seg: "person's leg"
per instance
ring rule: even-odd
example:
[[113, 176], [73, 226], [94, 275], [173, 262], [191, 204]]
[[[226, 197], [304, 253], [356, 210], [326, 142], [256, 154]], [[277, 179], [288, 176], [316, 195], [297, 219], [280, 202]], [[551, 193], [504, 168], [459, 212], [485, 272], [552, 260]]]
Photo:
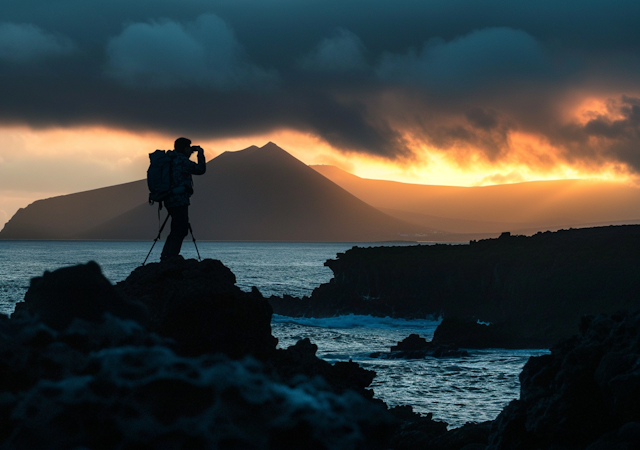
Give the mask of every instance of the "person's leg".
[[161, 256], [161, 261], [163, 261], [179, 255], [183, 240], [187, 236], [189, 228], [188, 207], [186, 204], [185, 206], [169, 207], [167, 209], [170, 216], [171, 214], [171, 231], [165, 242]]

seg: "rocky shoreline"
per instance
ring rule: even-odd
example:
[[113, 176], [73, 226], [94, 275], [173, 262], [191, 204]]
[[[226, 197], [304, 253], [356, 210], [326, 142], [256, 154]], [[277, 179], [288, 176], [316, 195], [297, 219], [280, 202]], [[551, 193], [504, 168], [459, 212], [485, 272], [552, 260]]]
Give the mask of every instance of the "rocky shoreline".
[[[257, 289], [245, 293], [235, 286], [235, 275], [218, 261], [176, 260], [170, 263], [152, 264], [136, 269], [127, 279], [113, 287], [95, 263], [60, 269], [33, 279], [28, 292], [11, 317], [0, 316], [0, 447], [4, 449], [130, 448], [311, 449], [433, 449], [437, 450], [510, 449], [567, 449], [636, 448], [640, 441], [640, 355], [640, 313], [588, 316], [580, 322], [579, 334], [552, 347], [550, 355], [530, 359], [521, 373], [521, 397], [508, 405], [496, 420], [447, 431], [447, 424], [413, 413], [410, 406], [389, 408], [368, 389], [376, 374], [350, 362], [328, 363], [315, 357], [317, 346], [305, 339], [286, 349], [279, 349], [270, 329], [271, 307]], [[455, 321], [443, 329], [458, 330]]]
[[584, 314], [613, 313], [619, 310], [640, 308], [640, 276], [640, 225], [627, 225], [543, 232], [530, 236], [513, 236], [505, 232], [499, 238], [473, 241], [468, 245], [452, 245], [442, 244], [393, 247], [353, 248], [324, 263], [335, 273], [331, 281], [316, 288], [310, 296], [300, 299], [287, 296], [269, 298], [275, 313], [290, 316], [325, 317], [352, 313], [385, 317], [420, 318], [433, 315], [469, 322], [483, 321], [492, 324], [488, 346], [511, 348], [547, 348], [559, 340], [577, 333], [579, 320]]

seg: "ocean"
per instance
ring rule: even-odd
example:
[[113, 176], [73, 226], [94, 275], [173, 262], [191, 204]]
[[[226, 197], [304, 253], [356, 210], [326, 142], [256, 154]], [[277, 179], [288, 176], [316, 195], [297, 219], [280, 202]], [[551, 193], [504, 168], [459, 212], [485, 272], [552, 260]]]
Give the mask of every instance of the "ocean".
[[[303, 338], [308, 338], [318, 346], [318, 356], [330, 362], [353, 360], [368, 369], [376, 370], [377, 374], [372, 386], [376, 396], [391, 405], [410, 405], [419, 413], [433, 413], [434, 419], [447, 422], [450, 428], [458, 427], [467, 422], [479, 422], [494, 419], [506, 404], [519, 396], [519, 373], [529, 357], [548, 353], [547, 349], [507, 350], [503, 349], [469, 350], [470, 356], [462, 358], [427, 358], [419, 360], [389, 360], [370, 358], [372, 352], [385, 351], [413, 332], [430, 340], [439, 321], [435, 318], [409, 320], [351, 315], [323, 319], [286, 317], [274, 315], [271, 328], [283, 349]], [[197, 242], [202, 258], [220, 259], [236, 276], [238, 287], [248, 291], [255, 285], [265, 296], [287, 294], [298, 297], [310, 294], [315, 287], [330, 280], [333, 274], [323, 263], [354, 246], [407, 245], [401, 244], [208, 242]], [[130, 272], [142, 263], [151, 246], [151, 242], [37, 241], [0, 241], [0, 313], [10, 314], [18, 301], [22, 300], [32, 277], [39, 276], [45, 271], [92, 260], [99, 263], [105, 276], [114, 283], [126, 278]], [[182, 253], [185, 258], [197, 258], [193, 243], [185, 240]], [[148, 261], [158, 261], [162, 242], [158, 242]]]

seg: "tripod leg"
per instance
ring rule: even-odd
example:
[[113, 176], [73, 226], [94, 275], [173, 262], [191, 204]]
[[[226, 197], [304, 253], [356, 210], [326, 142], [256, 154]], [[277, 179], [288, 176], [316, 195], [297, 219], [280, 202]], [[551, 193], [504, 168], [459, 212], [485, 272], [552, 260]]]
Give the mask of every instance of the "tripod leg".
[[198, 260], [201, 261], [201, 258], [199, 252], [194, 235], [193, 234], [192, 228], [189, 222], [189, 230], [191, 234], [194, 245], [198, 256]]
[[143, 263], [142, 264], [143, 267], [146, 263], [156, 243], [160, 238], [163, 230], [168, 220], [169, 216], [169, 214], [168, 214], [159, 230], [159, 232], [157, 236], [154, 240], [152, 246]]
[[145, 265], [153, 249], [158, 239], [156, 239], [158, 238], [154, 239], [152, 246], [147, 255], [142, 265], [143, 266]]

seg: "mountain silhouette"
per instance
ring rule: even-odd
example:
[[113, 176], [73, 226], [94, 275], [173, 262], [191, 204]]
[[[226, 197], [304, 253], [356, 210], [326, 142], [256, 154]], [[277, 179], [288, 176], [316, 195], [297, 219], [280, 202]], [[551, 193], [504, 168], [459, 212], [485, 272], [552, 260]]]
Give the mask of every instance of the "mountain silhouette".
[[[262, 147], [253, 146], [240, 151], [224, 153], [208, 162], [206, 174], [194, 178], [195, 193], [191, 199], [190, 220], [196, 237], [200, 240], [328, 241], [426, 240], [433, 236], [443, 236], [441, 232], [399, 220], [381, 212], [357, 198], [295, 158], [272, 142]], [[0, 234], [2, 239], [94, 239], [125, 240], [154, 239], [158, 229], [157, 207], [150, 207], [146, 201], [147, 191], [145, 179], [137, 182], [38, 201], [18, 212], [7, 224]]]
[[148, 192], [146, 180], [138, 181], [87, 191], [38, 200], [24, 208], [20, 208], [6, 224], [0, 232], [0, 239], [72, 239], [77, 238], [78, 233], [94, 227], [143, 203], [147, 203]]
[[369, 204], [390, 215], [402, 220], [451, 233], [487, 233], [496, 235], [503, 231], [532, 234], [538, 231], [555, 230], [562, 228], [618, 224], [640, 223], [640, 189], [619, 183], [591, 180], [561, 180], [541, 181], [489, 186], [467, 187], [423, 185], [361, 178], [330, 165], [316, 165], [310, 167]]

